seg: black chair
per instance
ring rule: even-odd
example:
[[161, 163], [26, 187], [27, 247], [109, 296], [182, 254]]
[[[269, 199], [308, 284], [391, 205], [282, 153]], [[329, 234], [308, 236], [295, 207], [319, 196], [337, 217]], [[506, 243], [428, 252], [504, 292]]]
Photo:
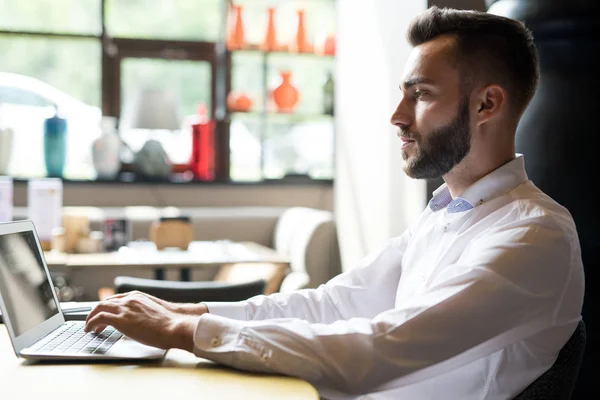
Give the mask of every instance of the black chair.
[[584, 353], [586, 341], [586, 328], [583, 320], [581, 320], [572, 336], [561, 350], [556, 361], [552, 367], [537, 379], [513, 400], [570, 400], [572, 396]]
[[242, 283], [224, 283], [211, 281], [195, 282], [162, 281], [158, 280], [120, 276], [115, 278], [114, 283], [116, 293], [123, 293], [136, 290], [149, 294], [167, 301], [181, 303], [196, 303], [204, 301], [222, 302], [231, 301], [241, 301], [263, 293], [265, 288], [266, 282], [264, 279]]

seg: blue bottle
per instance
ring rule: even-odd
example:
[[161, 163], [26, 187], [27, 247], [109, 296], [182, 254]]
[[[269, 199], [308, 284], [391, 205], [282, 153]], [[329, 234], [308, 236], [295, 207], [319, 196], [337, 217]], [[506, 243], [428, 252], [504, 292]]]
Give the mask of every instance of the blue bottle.
[[59, 117], [56, 109], [55, 115], [45, 120], [44, 125], [44, 156], [46, 169], [48, 177], [63, 177], [63, 173], [66, 155], [66, 141], [67, 121], [64, 119]]

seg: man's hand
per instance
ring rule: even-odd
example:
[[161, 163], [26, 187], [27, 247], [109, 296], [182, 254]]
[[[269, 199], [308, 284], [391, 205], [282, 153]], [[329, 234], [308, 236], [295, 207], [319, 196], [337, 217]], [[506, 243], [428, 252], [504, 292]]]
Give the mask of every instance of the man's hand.
[[113, 295], [106, 298], [105, 301], [110, 301], [115, 299], [119, 299], [130, 296], [137, 295], [143, 296], [151, 300], [164, 307], [170, 311], [181, 314], [192, 315], [201, 315], [208, 312], [207, 305], [200, 303], [197, 304], [193, 303], [175, 303], [169, 302], [148, 294], [136, 290], [130, 292]]
[[106, 326], [110, 325], [114, 327], [125, 335], [144, 344], [164, 349], [178, 348], [193, 352], [193, 334], [199, 319], [198, 313], [194, 316], [178, 312], [176, 305], [139, 292], [132, 292], [114, 296], [103, 301], [92, 310], [86, 320], [85, 331], [101, 332]]

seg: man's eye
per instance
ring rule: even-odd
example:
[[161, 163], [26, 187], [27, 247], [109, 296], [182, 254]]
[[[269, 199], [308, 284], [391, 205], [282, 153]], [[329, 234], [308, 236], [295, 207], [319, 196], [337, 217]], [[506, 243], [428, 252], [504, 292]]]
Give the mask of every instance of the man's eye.
[[426, 92], [418, 90], [417, 89], [414, 93], [414, 97], [418, 99], [419, 98], [421, 98], [424, 94], [425, 96]]

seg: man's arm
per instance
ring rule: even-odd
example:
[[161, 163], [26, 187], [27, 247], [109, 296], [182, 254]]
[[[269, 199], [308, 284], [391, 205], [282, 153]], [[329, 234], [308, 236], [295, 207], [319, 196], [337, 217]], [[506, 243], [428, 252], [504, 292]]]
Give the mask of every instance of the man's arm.
[[277, 294], [269, 296], [257, 296], [247, 301], [231, 303], [184, 304], [172, 303], [138, 291], [119, 294], [110, 297], [99, 303], [90, 313], [86, 319], [86, 331], [102, 332], [107, 325], [112, 325], [126, 335], [147, 345], [163, 348], [180, 348], [191, 351], [193, 347], [193, 334], [200, 316], [210, 312], [214, 314], [240, 320], [251, 319], [255, 320], [286, 317], [303, 319], [307, 321], [326, 323], [358, 316], [371, 317], [393, 306], [397, 286], [401, 273], [401, 259], [410, 234], [408, 229], [403, 235], [388, 242], [381, 250], [374, 252], [363, 260], [363, 264], [346, 274], [342, 274], [316, 289], [299, 291], [288, 294]]
[[[132, 296], [143, 296], [160, 305], [169, 311], [180, 315], [199, 316], [207, 312], [232, 319], [243, 320], [259, 320], [279, 318], [300, 318], [312, 322], [328, 323], [340, 319], [346, 319], [354, 317], [372, 317], [393, 306], [397, 287], [402, 271], [401, 260], [411, 234], [408, 229], [404, 234], [387, 242], [384, 246], [365, 257], [357, 267], [348, 272], [339, 275], [318, 288], [301, 290], [286, 294], [276, 293], [268, 296], [260, 295], [245, 301], [235, 302], [177, 303], [172, 303], [138, 291], [119, 294], [108, 297], [106, 301], [119, 301]], [[105, 328], [101, 326], [98, 330]]]
[[556, 311], [561, 301], [572, 301], [573, 319], [580, 312], [581, 298], [561, 299], [572, 273], [572, 245], [560, 230], [548, 229], [541, 225], [514, 225], [489, 234], [471, 244], [471, 248], [457, 264], [448, 266], [424, 292], [398, 307], [381, 313], [373, 318], [357, 318], [316, 325], [300, 319], [241, 322], [209, 314], [201, 316], [195, 332], [194, 351], [196, 355], [244, 370], [280, 373], [304, 378], [324, 388], [340, 389], [347, 392], [368, 392], [387, 382], [451, 359], [463, 364], [483, 356], [467, 350], [503, 342], [497, 339], [509, 332], [514, 343], [539, 331], [565, 321], [556, 321]]
[[397, 287], [402, 273], [402, 258], [411, 234], [408, 229], [402, 236], [392, 239], [379, 249], [364, 258], [359, 266], [334, 278], [318, 288], [301, 290], [290, 293], [277, 293], [267, 296], [260, 295], [242, 302], [209, 302], [205, 303], [211, 314], [238, 320], [260, 320], [280, 318], [298, 318], [315, 323], [329, 323], [337, 320], [358, 317], [370, 318], [385, 310], [392, 308], [395, 301]]

